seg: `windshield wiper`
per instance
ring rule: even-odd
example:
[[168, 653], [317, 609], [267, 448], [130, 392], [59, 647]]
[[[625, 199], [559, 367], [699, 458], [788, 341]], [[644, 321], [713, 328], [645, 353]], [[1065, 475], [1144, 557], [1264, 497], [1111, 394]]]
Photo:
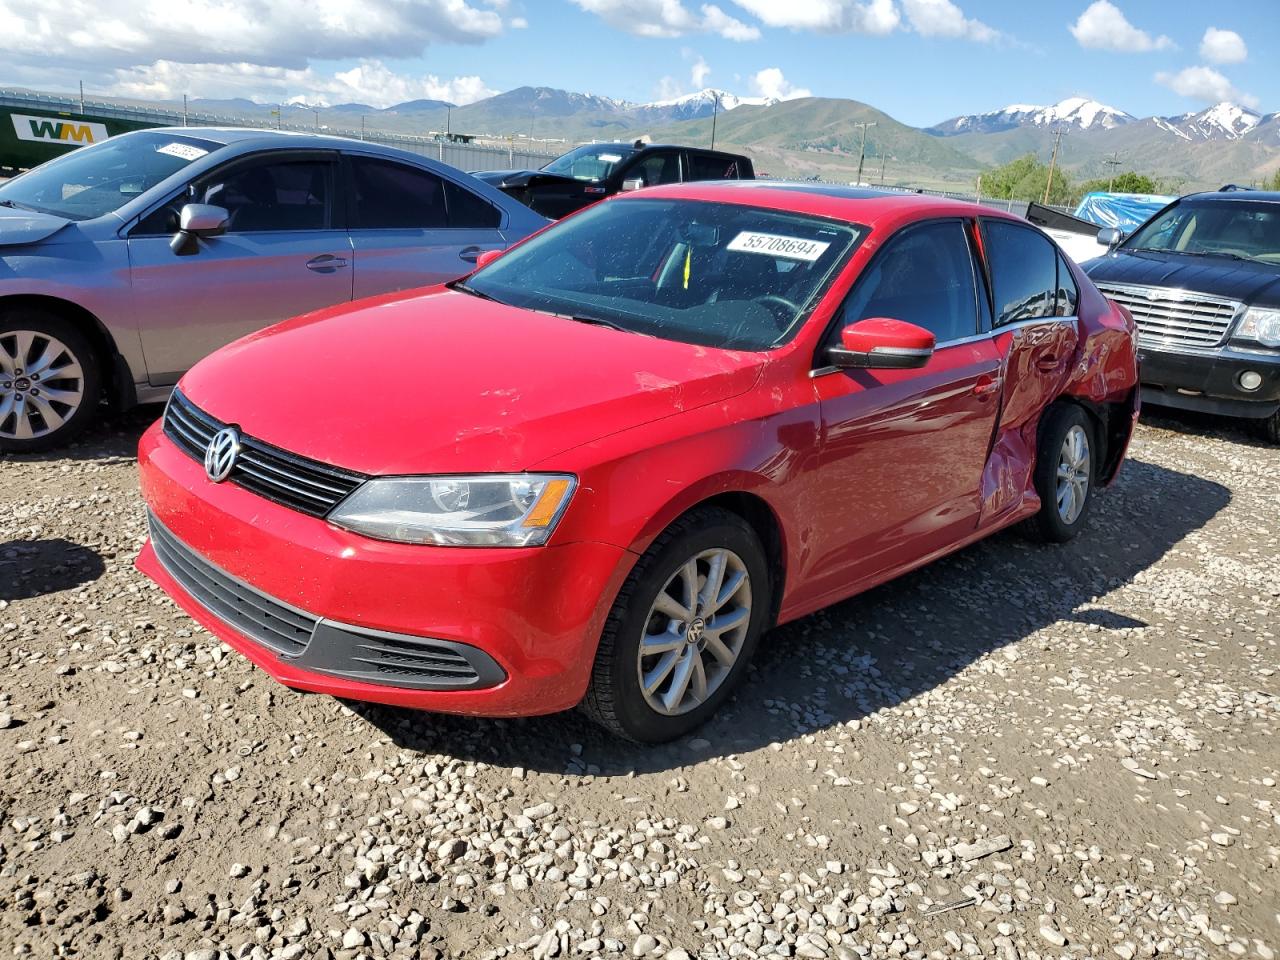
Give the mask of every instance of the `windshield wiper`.
[[35, 207], [12, 200], [8, 199], [0, 199], [0, 206], [5, 206], [10, 208], [26, 210], [32, 212], [41, 212]]
[[465, 293], [478, 298], [499, 303], [503, 303], [495, 297], [473, 287], [461, 280], [456, 280], [444, 284], [447, 288]]
[[1202, 251], [1183, 251], [1195, 256], [1203, 256], [1225, 258], [1239, 261], [1250, 262], [1257, 262], [1254, 258], [1247, 256], [1235, 253], [1223, 251]]

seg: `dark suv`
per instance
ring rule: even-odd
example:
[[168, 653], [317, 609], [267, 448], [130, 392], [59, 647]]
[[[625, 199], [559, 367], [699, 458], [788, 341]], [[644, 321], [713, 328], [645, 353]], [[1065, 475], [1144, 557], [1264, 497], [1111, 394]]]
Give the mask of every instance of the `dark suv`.
[[636, 141], [632, 143], [593, 143], [576, 148], [538, 170], [475, 172], [473, 175], [519, 200], [544, 216], [557, 219], [618, 192], [665, 184], [705, 180], [738, 180], [755, 178], [752, 161], [745, 156], [705, 149]]
[[1103, 293], [1132, 311], [1139, 333], [1143, 402], [1250, 419], [1258, 423], [1267, 439], [1280, 444], [1280, 193], [1225, 188], [1218, 192], [1185, 196], [1166, 207], [1126, 238], [1110, 237], [1117, 245], [1105, 256], [1087, 262], [1083, 267]]

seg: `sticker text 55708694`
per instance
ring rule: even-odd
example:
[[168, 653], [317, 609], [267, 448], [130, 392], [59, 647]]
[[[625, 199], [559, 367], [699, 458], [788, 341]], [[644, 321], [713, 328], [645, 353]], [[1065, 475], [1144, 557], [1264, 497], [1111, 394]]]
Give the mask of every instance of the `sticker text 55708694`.
[[825, 242], [752, 231], [742, 231], [728, 245], [727, 249], [731, 251], [753, 253], [811, 262], [818, 260], [831, 244]]

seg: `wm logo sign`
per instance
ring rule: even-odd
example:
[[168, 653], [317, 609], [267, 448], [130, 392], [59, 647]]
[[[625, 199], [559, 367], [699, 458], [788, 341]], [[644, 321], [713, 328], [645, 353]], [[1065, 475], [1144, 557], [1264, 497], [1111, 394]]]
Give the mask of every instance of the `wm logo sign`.
[[105, 125], [99, 123], [15, 114], [11, 114], [15, 134], [19, 140], [58, 143], [73, 146], [92, 144], [106, 139], [109, 135]]

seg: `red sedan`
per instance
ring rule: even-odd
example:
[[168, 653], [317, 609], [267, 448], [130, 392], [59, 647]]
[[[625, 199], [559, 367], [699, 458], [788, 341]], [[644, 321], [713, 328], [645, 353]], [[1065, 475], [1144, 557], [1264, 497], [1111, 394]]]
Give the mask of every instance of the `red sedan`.
[[141, 443], [140, 470], [152, 534], [137, 563], [202, 624], [290, 688], [440, 711], [481, 715], [533, 715], [580, 705], [610, 731], [638, 741], [659, 742], [691, 731], [730, 695], [767, 630], [872, 587], [1022, 520], [1045, 540], [1067, 541], [1084, 527], [1093, 491], [1116, 477], [1137, 415], [1134, 325], [1042, 233], [1017, 218], [966, 203], [811, 184], [737, 183], [655, 188], [605, 201], [539, 234], [450, 285], [328, 309], [244, 338], [196, 365]]

